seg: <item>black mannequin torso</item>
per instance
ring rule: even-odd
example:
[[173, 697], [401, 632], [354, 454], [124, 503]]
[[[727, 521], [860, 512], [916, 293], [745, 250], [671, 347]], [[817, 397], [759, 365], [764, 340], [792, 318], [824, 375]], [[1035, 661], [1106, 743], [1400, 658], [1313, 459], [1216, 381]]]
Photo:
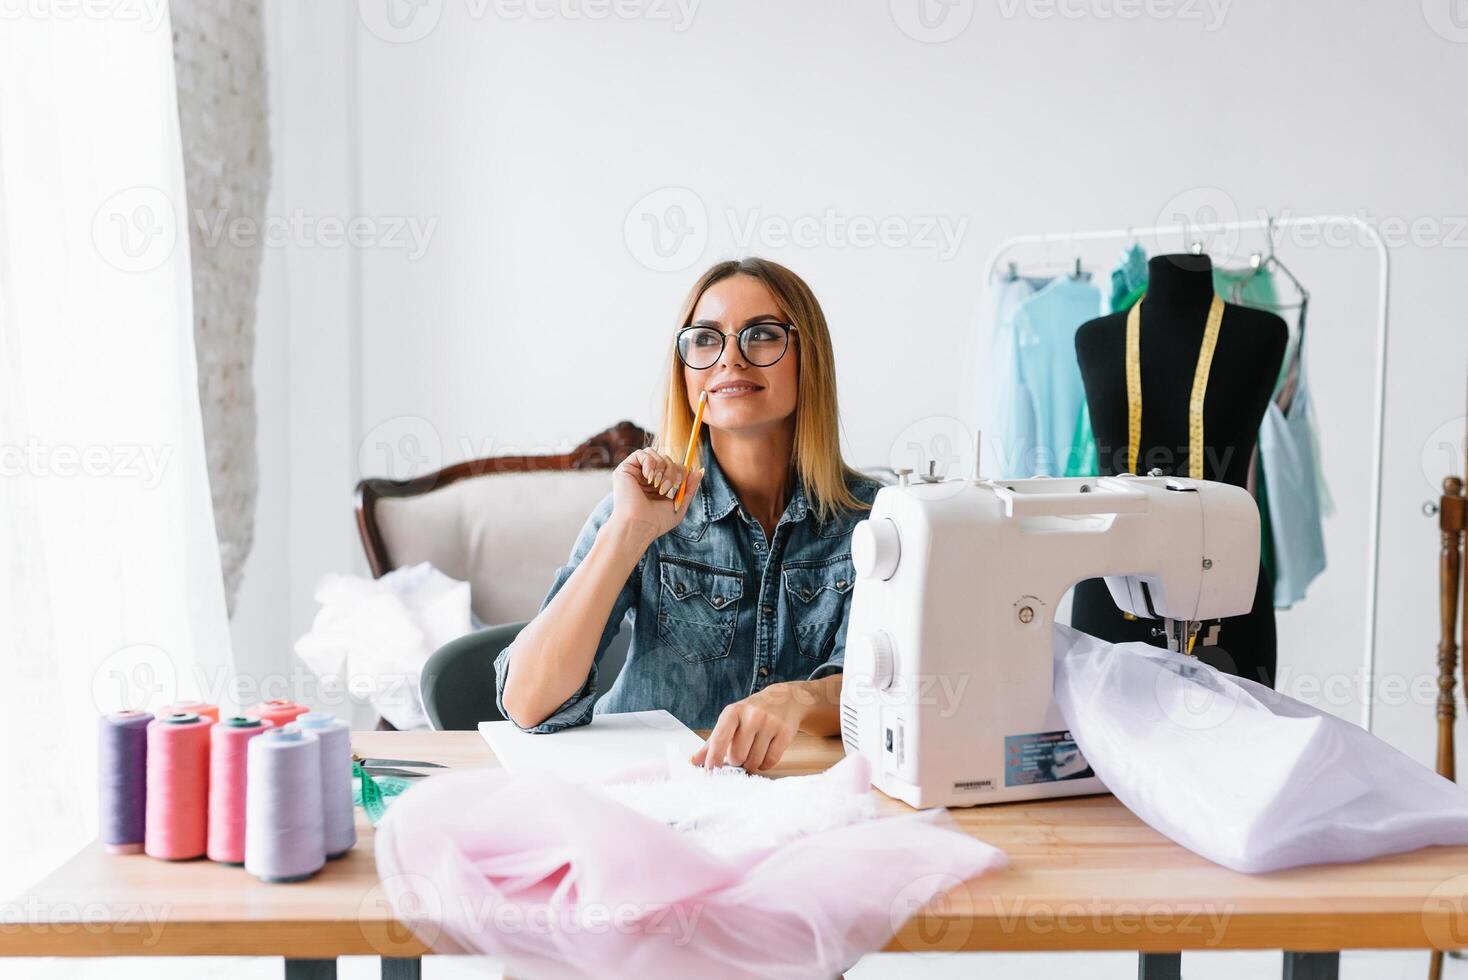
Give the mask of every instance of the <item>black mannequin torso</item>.
[[[1149, 261], [1149, 284], [1140, 312], [1140, 360], [1142, 419], [1137, 470], [1144, 474], [1155, 468], [1167, 475], [1190, 476], [1190, 397], [1214, 288], [1211, 263], [1206, 255], [1157, 256]], [[1227, 305], [1212, 360], [1203, 412], [1202, 478], [1245, 487], [1259, 427], [1270, 400], [1286, 348], [1289, 330], [1282, 319], [1266, 311]], [[1078, 328], [1075, 343], [1102, 475], [1113, 475], [1127, 471], [1129, 414], [1126, 379], [1126, 311], [1094, 319]], [[1273, 686], [1275, 644], [1271, 590], [1262, 569], [1252, 612], [1223, 621], [1217, 649], [1194, 648], [1201, 658], [1225, 670]], [[1077, 585], [1072, 621], [1076, 628], [1111, 641], [1143, 640], [1162, 645], [1150, 632], [1159, 622], [1124, 619], [1100, 579]]]

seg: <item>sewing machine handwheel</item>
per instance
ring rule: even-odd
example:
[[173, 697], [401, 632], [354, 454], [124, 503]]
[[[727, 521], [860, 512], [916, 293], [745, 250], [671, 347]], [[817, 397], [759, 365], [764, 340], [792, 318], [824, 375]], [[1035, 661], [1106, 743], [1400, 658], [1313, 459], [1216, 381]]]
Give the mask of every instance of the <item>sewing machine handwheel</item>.
[[870, 686], [874, 690], [884, 690], [890, 687], [895, 675], [895, 654], [892, 639], [885, 631], [879, 629], [868, 632], [862, 632], [848, 639], [844, 661], [844, 671], [847, 677]]
[[851, 549], [853, 566], [860, 577], [873, 577], [883, 580], [891, 579], [900, 560], [900, 541], [895, 523], [889, 517], [864, 520], [856, 524], [852, 533]]

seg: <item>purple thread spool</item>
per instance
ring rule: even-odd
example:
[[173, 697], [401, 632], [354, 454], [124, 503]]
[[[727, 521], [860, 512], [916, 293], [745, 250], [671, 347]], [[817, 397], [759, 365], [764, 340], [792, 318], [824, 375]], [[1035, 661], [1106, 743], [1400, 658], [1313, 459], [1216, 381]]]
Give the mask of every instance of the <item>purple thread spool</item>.
[[98, 776], [99, 780], [99, 837], [107, 854], [142, 853], [145, 834], [147, 727], [154, 717], [150, 712], [123, 709], [99, 718]]
[[249, 741], [247, 753], [245, 840], [245, 869], [266, 882], [281, 883], [306, 880], [325, 865], [324, 823], [322, 806], [320, 744], [316, 735], [292, 724], [279, 729], [270, 729]]

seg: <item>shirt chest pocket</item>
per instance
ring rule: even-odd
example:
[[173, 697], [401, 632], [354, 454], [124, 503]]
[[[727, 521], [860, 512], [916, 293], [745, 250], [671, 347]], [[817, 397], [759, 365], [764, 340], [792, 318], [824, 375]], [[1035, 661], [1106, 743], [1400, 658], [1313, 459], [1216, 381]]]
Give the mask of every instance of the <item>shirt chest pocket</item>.
[[743, 589], [743, 574], [664, 559], [659, 560], [659, 581], [658, 627], [660, 639], [688, 663], [699, 663], [725, 658], [730, 652], [737, 622], [737, 612]]
[[787, 604], [792, 619], [798, 652], [803, 657], [814, 662], [825, 662], [833, 651], [835, 637], [846, 615], [855, 572], [848, 556], [818, 563], [788, 563], [782, 568]]

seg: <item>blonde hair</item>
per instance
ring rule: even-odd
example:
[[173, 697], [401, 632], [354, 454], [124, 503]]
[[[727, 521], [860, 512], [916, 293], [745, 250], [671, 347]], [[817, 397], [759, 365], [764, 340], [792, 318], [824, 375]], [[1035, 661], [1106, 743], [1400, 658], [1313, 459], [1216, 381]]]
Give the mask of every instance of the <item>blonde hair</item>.
[[[742, 274], [761, 281], [773, 296], [780, 313], [794, 329], [791, 342], [798, 348], [797, 387], [792, 465], [819, 520], [824, 521], [841, 510], [870, 508], [850, 491], [847, 480], [862, 478], [860, 473], [845, 464], [840, 452], [838, 408], [833, 349], [825, 316], [810, 287], [791, 270], [773, 261], [754, 257], [717, 263], [700, 276], [682, 305], [678, 327], [687, 327], [697, 304], [707, 289], [725, 279]], [[686, 447], [693, 419], [682, 363], [674, 345], [670, 344], [668, 381], [658, 440], [661, 451], [679, 459]]]

